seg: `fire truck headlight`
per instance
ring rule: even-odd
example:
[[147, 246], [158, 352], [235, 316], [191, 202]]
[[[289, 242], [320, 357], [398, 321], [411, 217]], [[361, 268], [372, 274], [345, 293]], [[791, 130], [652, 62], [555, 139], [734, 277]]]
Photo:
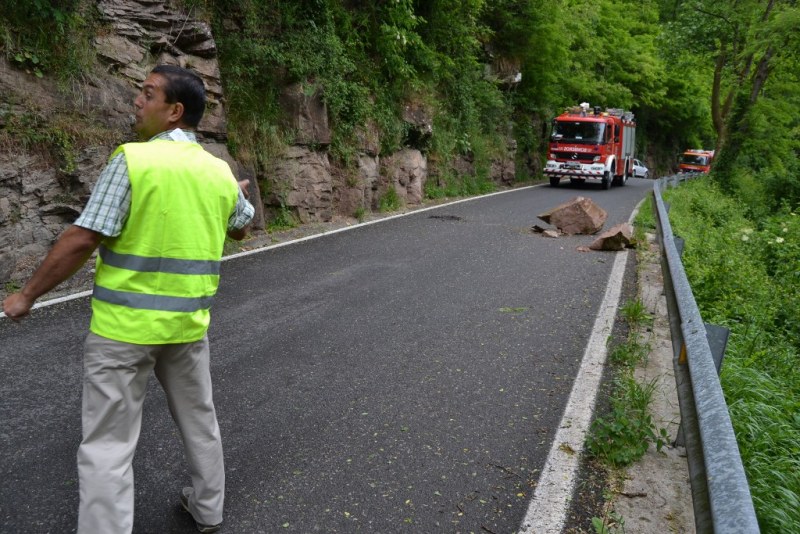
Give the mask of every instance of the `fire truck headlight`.
[[601, 160], [601, 156], [599, 155], [595, 155], [593, 159], [593, 162], [599, 162]]

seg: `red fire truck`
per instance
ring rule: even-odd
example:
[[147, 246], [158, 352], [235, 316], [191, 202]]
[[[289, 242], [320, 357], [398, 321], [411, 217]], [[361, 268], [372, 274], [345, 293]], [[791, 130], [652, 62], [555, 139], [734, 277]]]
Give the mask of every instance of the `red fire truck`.
[[684, 173], [709, 173], [711, 165], [715, 152], [712, 150], [688, 149], [682, 155], [679, 164], [679, 172]]
[[587, 102], [568, 110], [554, 119], [549, 148], [549, 157], [543, 173], [549, 178], [551, 186], [556, 187], [560, 184], [562, 178], [569, 178], [571, 183], [578, 184], [590, 181], [601, 183], [604, 189], [609, 189], [613, 183], [617, 185], [624, 185], [629, 177], [633, 175], [633, 164], [635, 145], [635, 123], [633, 113], [615, 108], [609, 108], [602, 112], [600, 106], [591, 109]]

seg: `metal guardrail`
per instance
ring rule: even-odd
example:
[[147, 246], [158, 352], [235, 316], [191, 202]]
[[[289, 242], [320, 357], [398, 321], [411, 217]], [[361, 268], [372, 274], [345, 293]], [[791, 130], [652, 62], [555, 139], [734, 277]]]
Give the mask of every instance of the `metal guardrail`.
[[709, 341], [719, 331], [703, 323], [683, 266], [678, 248], [683, 242], [676, 243], [667, 214], [668, 209], [661, 195], [662, 186], [676, 186], [691, 175], [676, 175], [657, 180], [654, 184], [654, 212], [656, 221], [673, 348], [673, 359], [681, 416], [681, 429], [685, 442], [691, 485], [696, 529], [698, 533], [760, 533], [748, 484], [718, 375], [720, 354], [716, 366]]

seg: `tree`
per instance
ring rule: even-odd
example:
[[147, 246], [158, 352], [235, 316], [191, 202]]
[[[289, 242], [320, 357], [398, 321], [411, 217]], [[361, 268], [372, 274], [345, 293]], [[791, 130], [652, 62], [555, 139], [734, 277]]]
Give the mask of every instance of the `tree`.
[[[798, 37], [796, 29], [800, 23], [796, 0], [660, 0], [670, 48], [711, 73], [710, 109], [716, 137], [717, 156], [713, 174], [724, 185], [734, 189], [734, 177], [756, 170], [752, 166], [756, 160], [762, 164], [772, 159], [743, 150], [762, 152], [769, 149], [770, 143], [753, 143], [754, 127], [759, 126], [759, 133], [773, 139], [772, 146], [789, 146], [781, 140], [793, 138], [792, 126], [781, 120], [773, 122], [773, 128], [765, 130], [753, 111], [768, 113], [781, 107], [778, 102], [769, 102], [773, 98], [791, 99], [797, 87], [790, 73], [797, 70]], [[767, 171], [772, 176], [794, 179], [783, 170], [775, 168]], [[770, 89], [770, 79], [780, 78], [780, 90]], [[758, 167], [757, 172], [765, 171], [764, 167]]]
[[793, 1], [769, 0], [763, 7], [758, 17], [751, 17], [751, 24], [748, 29], [748, 37], [740, 55], [741, 69], [733, 83], [725, 104], [732, 109], [721, 125], [720, 138], [718, 142], [719, 154], [715, 170], [716, 177], [724, 183], [731, 183], [737, 160], [742, 156], [742, 148], [753, 133], [753, 112], [761, 96], [765, 94], [770, 77], [774, 74], [775, 70], [785, 68], [796, 69], [798, 46], [797, 25], [800, 20], [800, 12]]

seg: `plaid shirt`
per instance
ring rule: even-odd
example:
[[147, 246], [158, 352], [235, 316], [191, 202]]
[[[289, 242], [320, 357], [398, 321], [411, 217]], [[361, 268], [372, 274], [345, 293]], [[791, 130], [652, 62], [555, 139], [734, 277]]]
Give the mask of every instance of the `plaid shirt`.
[[[108, 237], [115, 237], [120, 234], [130, 211], [131, 195], [131, 187], [124, 153], [120, 153], [113, 158], [103, 170], [84, 209], [74, 224], [81, 227], [97, 232]], [[228, 231], [245, 227], [252, 219], [254, 214], [254, 208], [245, 198], [241, 190], [239, 190], [239, 197], [235, 208], [228, 221]], [[196, 138], [193, 132], [172, 130], [155, 135], [151, 140], [159, 139], [172, 140], [171, 133], [175, 132], [186, 137], [190, 142], [196, 142]]]

